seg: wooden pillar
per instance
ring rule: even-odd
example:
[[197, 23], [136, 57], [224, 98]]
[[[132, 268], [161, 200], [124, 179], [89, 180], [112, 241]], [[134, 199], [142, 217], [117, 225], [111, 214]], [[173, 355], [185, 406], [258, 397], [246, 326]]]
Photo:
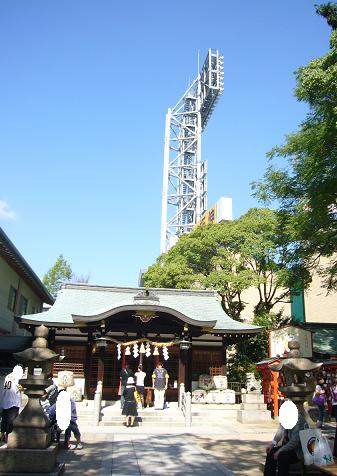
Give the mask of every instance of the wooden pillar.
[[101, 381], [103, 385], [103, 390], [104, 388], [104, 365], [105, 351], [105, 347], [102, 347], [98, 349], [98, 365], [97, 382]]
[[179, 349], [179, 358], [178, 377], [178, 388], [180, 388], [180, 384], [183, 383], [185, 384], [186, 378], [186, 351], [185, 351], [180, 348]]
[[221, 353], [222, 360], [221, 364], [224, 370], [224, 375], [228, 376], [227, 375], [227, 346], [225, 340], [225, 336], [223, 336], [222, 339], [222, 355]]
[[91, 366], [91, 362], [93, 353], [93, 349], [92, 334], [91, 332], [88, 333], [87, 342], [85, 360], [84, 376], [85, 380], [84, 393], [84, 397], [88, 399], [90, 395], [90, 382]]
[[273, 396], [272, 394], [274, 411], [274, 416], [279, 416], [278, 397], [278, 379], [279, 373], [277, 372], [272, 372], [273, 380]]
[[192, 346], [187, 350], [179, 349], [179, 357], [178, 380], [178, 387], [181, 383], [185, 383], [185, 391], [191, 391], [192, 383]]
[[189, 349], [186, 352], [186, 377], [185, 386], [186, 392], [191, 392], [192, 390], [192, 344]]

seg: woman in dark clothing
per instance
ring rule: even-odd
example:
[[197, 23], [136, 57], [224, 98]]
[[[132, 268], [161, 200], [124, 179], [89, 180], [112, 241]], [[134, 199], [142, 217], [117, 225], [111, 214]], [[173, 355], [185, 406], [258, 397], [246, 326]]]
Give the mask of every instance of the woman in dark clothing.
[[129, 377], [125, 388], [123, 392], [124, 399], [124, 403], [122, 413], [126, 418], [126, 426], [133, 426], [135, 418], [138, 414], [137, 409], [137, 403], [135, 393], [135, 383], [133, 377]]

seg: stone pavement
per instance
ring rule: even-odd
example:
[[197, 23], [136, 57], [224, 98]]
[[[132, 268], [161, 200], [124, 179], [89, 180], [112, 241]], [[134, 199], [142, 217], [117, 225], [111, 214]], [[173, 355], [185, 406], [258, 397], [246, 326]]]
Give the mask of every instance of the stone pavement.
[[[58, 460], [66, 463], [66, 476], [153, 476], [157, 475], [176, 476], [261, 476], [258, 464], [264, 461], [266, 443], [270, 442], [275, 433], [277, 422], [271, 420], [264, 424], [241, 424], [232, 419], [223, 427], [210, 425], [186, 427], [163, 426], [155, 423], [151, 426], [128, 428], [123, 426], [117, 427], [80, 427], [84, 446], [83, 450], [67, 451], [61, 448]], [[332, 424], [331, 432], [335, 433]]]
[[165, 428], [155, 425], [150, 427], [116, 428], [99, 427], [98, 429], [86, 427], [81, 428], [85, 449], [77, 451], [69, 451], [61, 450], [59, 460], [66, 462], [66, 475], [107, 476], [152, 476], [157, 475], [180, 476], [260, 476], [259, 463], [264, 460], [264, 450], [266, 443], [270, 441], [275, 432], [277, 424], [272, 421], [265, 425], [241, 424], [231, 420], [225, 428], [213, 427]]

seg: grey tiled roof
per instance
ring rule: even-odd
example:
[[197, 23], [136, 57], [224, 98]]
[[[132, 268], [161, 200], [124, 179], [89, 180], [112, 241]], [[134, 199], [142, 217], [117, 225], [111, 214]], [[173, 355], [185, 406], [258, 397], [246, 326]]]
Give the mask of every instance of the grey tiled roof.
[[66, 284], [60, 292], [53, 306], [47, 311], [42, 313], [22, 316], [21, 322], [34, 324], [41, 323], [56, 326], [71, 326], [78, 321], [95, 321], [105, 317], [112, 316], [120, 311], [140, 309], [149, 309], [171, 313], [188, 323], [205, 327], [210, 327], [215, 331], [221, 333], [258, 333], [262, 328], [233, 320], [222, 309], [220, 296], [214, 291], [179, 290], [175, 289], [147, 289], [157, 297], [160, 301], [144, 300], [134, 301], [134, 297], [145, 288], [129, 288], [96, 286], [84, 284]]

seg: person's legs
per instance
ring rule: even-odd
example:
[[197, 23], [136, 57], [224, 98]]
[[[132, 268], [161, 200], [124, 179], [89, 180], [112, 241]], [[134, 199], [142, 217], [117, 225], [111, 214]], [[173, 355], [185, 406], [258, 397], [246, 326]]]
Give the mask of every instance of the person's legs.
[[133, 426], [134, 424], [135, 416], [131, 416], [130, 418], [131, 422], [130, 421], [130, 426]]
[[317, 428], [321, 428], [323, 424], [324, 420], [324, 405], [317, 405], [318, 411], [318, 417], [317, 422], [316, 424]]
[[70, 425], [71, 425], [71, 429], [73, 433], [77, 443], [77, 445], [81, 444], [81, 435], [78, 426], [76, 422], [71, 422]]
[[69, 448], [70, 439], [71, 435], [71, 432], [70, 423], [68, 427], [65, 431], [65, 447], [68, 448]]
[[160, 397], [159, 392], [160, 392], [159, 390], [155, 388], [154, 391], [154, 403], [155, 409], [158, 409], [159, 407], [159, 401]]
[[277, 447], [274, 447], [267, 453], [264, 470], [264, 476], [276, 476], [276, 474], [277, 462], [275, 461], [273, 456], [274, 454], [278, 449]]
[[8, 418], [9, 409], [3, 409], [2, 412], [1, 429], [1, 437], [4, 439], [7, 432], [7, 428], [8, 422], [7, 424]]
[[13, 431], [13, 423], [16, 417], [18, 416], [19, 412], [19, 408], [17, 407], [12, 407], [7, 411], [6, 426], [5, 432], [7, 435]]
[[278, 475], [279, 476], [289, 476], [289, 471], [290, 465], [297, 462], [298, 458], [295, 451], [285, 451], [280, 453], [277, 459]]
[[164, 400], [165, 390], [163, 389], [161, 390], [159, 390], [158, 404], [158, 408], [163, 409], [164, 407]]

